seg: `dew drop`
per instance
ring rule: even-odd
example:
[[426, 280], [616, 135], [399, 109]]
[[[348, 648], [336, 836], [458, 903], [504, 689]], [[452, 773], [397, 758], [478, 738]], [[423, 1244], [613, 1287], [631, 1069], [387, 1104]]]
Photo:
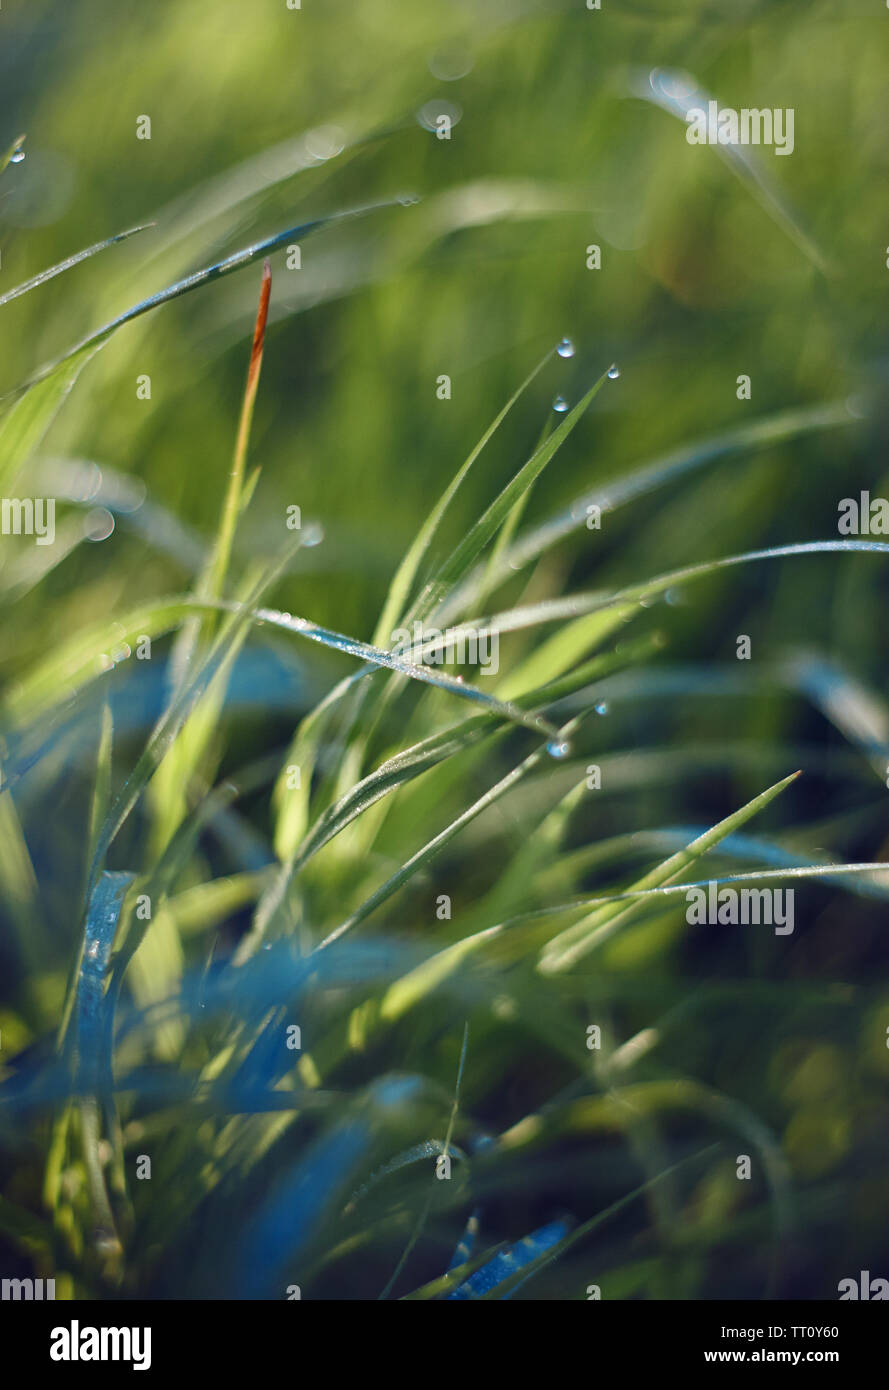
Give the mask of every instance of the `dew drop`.
[[96, 543], [106, 540], [113, 532], [115, 528], [115, 519], [113, 513], [106, 507], [100, 506], [91, 509], [83, 520], [83, 537], [88, 541]]
[[558, 395], [553, 402], [553, 410], [558, 413], [565, 413], [568, 409], [568, 403], [562, 395]]
[[432, 100], [421, 107], [417, 114], [418, 123], [432, 133], [437, 133], [439, 120], [443, 117], [447, 117], [452, 128], [456, 126], [462, 117], [462, 108], [457, 104], [446, 101], [438, 101]]
[[553, 740], [547, 744], [547, 751], [550, 756], [556, 759], [563, 759], [570, 753], [571, 747], [569, 743], [565, 741]]
[[607, 714], [609, 708], [607, 702], [601, 701], [594, 706], [596, 714], [603, 716]]
[[698, 83], [692, 75], [681, 70], [661, 68], [654, 68], [651, 72], [649, 78], [651, 89], [658, 98], [682, 109], [686, 108], [700, 90]]
[[563, 337], [557, 345], [557, 352], [560, 357], [565, 358], [573, 357], [575, 353], [575, 347], [570, 338]]
[[456, 44], [436, 50], [430, 55], [426, 63], [433, 77], [441, 81], [455, 81], [467, 75], [473, 68], [473, 59], [469, 50]]
[[25, 158], [25, 152], [19, 148], [11, 155], [10, 160], [11, 163], [16, 164], [21, 163]]
[[346, 139], [344, 133], [336, 126], [322, 126], [308, 132], [305, 138], [305, 146], [308, 153], [315, 159], [322, 162], [334, 157], [342, 152], [345, 147]]
[[620, 369], [616, 364], [612, 364], [607, 373], [608, 378], [614, 380], [618, 379], [620, 376]]

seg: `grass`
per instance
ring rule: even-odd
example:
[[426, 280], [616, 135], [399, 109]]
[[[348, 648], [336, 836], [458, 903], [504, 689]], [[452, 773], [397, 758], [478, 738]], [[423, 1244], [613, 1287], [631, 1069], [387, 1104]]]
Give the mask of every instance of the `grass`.
[[[377, 312], [382, 345], [368, 355], [370, 374], [411, 294], [384, 255], [456, 239], [445, 188], [416, 204], [392, 195], [336, 199], [308, 161], [309, 203], [329, 209], [256, 234], [243, 207], [270, 200], [281, 176], [244, 160], [140, 224], [22, 276], [0, 305], [25, 316], [43, 293], [65, 295], [54, 323], [81, 323], [80, 274], [113, 266], [124, 237], [150, 252], [166, 288], [128, 291], [96, 328], [52, 344], [12, 380], [0, 414], [0, 494], [32, 493], [51, 462], [65, 525], [79, 504], [75, 452], [47, 453], [68, 420], [86, 422], [86, 453], [103, 458], [109, 381], [149, 362], [156, 383], [185, 342], [198, 355], [205, 301], [250, 290], [251, 351], [244, 312], [217, 308], [242, 396], [204, 379], [210, 402], [166, 407], [145, 501], [115, 503], [115, 470], [104, 469], [84, 500], [115, 514], [114, 544], [51, 546], [37, 568], [17, 541], [0, 570], [8, 603], [0, 698], [0, 961], [0, 1247], [3, 1273], [55, 1277], [58, 1297], [302, 1297], [586, 1299], [593, 1284], [609, 1299], [834, 1297], [838, 1279], [885, 1262], [883, 1171], [889, 1005], [879, 974], [888, 879], [881, 831], [889, 715], [879, 690], [882, 651], [845, 642], [846, 627], [878, 615], [889, 543], [836, 539], [830, 457], [865, 460], [880, 419], [821, 382], [693, 431], [665, 392], [663, 421], [613, 424], [635, 362], [646, 379], [641, 314], [619, 380], [609, 376], [613, 344], [587, 336], [569, 363], [512, 324], [509, 366], [484, 360], [483, 421], [409, 404], [406, 431], [379, 417], [367, 382], [357, 414], [345, 407], [362, 366], [345, 351], [316, 429], [292, 426], [283, 364], [308, 343], [359, 340]], [[685, 891], [709, 881], [795, 888], [796, 932], [688, 926]], [[775, 220], [808, 278], [830, 273], [790, 202], [728, 161], [738, 196]], [[498, 638], [499, 672], [428, 661], [435, 644], [398, 646], [392, 632], [414, 624]], [[294, 241], [331, 257], [331, 297], [295, 323], [284, 256]], [[813, 469], [801, 530], [781, 500], [778, 465]], [[383, 532], [381, 567], [345, 523], [357, 503]], [[401, 138], [398, 129], [345, 150], [354, 172]], [[386, 291], [355, 289], [346, 270], [368, 256]], [[754, 662], [734, 661], [736, 635], [753, 632]], [[299, 529], [286, 525], [295, 490], [305, 503]], [[472, 1212], [480, 1235], [453, 1256]], [[574, 382], [565, 413], [543, 407]], [[442, 439], [465, 462], [444, 472]]]

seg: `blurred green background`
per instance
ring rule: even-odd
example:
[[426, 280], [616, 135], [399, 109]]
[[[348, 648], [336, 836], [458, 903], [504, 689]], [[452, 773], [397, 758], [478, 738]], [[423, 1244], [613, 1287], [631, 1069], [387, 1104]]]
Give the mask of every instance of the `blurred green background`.
[[[533, 364], [565, 334], [578, 351], [547, 366], [461, 491], [444, 537], [454, 542], [529, 453], [558, 393], [573, 403], [612, 360], [620, 366], [533, 493], [523, 521], [532, 527], [585, 492], [679, 448], [783, 410], [840, 403], [843, 424], [691, 471], [556, 547], [534, 576], [537, 593], [615, 586], [724, 554], [836, 536], [837, 506], [843, 496], [886, 495], [889, 12], [875, 0], [759, 3], [522, 3], [307, 0], [294, 12], [282, 0], [8, 1], [0, 15], [0, 148], [26, 132], [26, 159], [6, 170], [0, 188], [0, 293], [104, 236], [150, 220], [157, 225], [3, 308], [0, 390], [6, 391], [130, 304], [247, 243], [329, 211], [406, 199], [302, 242], [300, 270], [274, 254], [271, 319], [250, 453], [263, 475], [237, 544], [241, 559], [273, 547], [290, 504], [324, 528], [275, 595], [282, 608], [369, 640], [396, 563], [453, 472]], [[666, 645], [645, 671], [614, 682], [594, 740], [611, 795], [583, 811], [576, 845], [625, 832], [709, 824], [799, 765], [807, 774], [753, 830], [808, 858], [884, 858], [889, 722], [885, 697], [889, 571], [882, 555], [817, 555], [731, 569], [673, 596], [648, 617]], [[889, 1021], [884, 904], [801, 885], [797, 913], [806, 922], [776, 960], [773, 938], [690, 948], [658, 919], [609, 963], [680, 1005], [707, 975], [729, 982], [746, 972], [825, 987], [791, 1007], [778, 990], [723, 1029], [719, 993], [669, 1040], [664, 1065], [732, 1092], [773, 1127], [810, 1204], [788, 1259], [785, 1293], [833, 1298], [837, 1279], [865, 1268], [888, 1274]], [[88, 460], [130, 479], [205, 543], [214, 533], [230, 461], [258, 292], [259, 265], [130, 324], [96, 358], [61, 413], [40, 455]], [[36, 589], [6, 594], [0, 676], [7, 688], [50, 647], [97, 617], [189, 584], [187, 546], [152, 547], [125, 510], [107, 540], [76, 543]], [[818, 266], [759, 186], [712, 149], [689, 146], [681, 122], [643, 94], [657, 69], [684, 70], [725, 106], [794, 108], [796, 149], [788, 159], [754, 149], [754, 165], [824, 259]], [[53, 821], [41, 816], [42, 776], [20, 801], [54, 946], [50, 970], [58, 992], [74, 951], [77, 865], [87, 770], [55, 775]], [[301, 708], [350, 664], [259, 638], [286, 673], [269, 695], [249, 689], [226, 734], [231, 766], [285, 747]], [[493, 879], [536, 811], [533, 786], [505, 825], [472, 827], [453, 865], [468, 901]], [[507, 1125], [553, 1087], [513, 1038], [515, 1088], [481, 1100], [489, 1123]], [[758, 1286], [743, 1260], [708, 1289], [733, 1297]], [[645, 1002], [624, 1003], [627, 1037], [651, 1021]], [[249, 807], [258, 837], [268, 834], [265, 797]], [[450, 141], [428, 128], [441, 111], [455, 118]], [[737, 635], [752, 637], [753, 661], [735, 662]], [[151, 376], [151, 400], [136, 398], [139, 375]], [[751, 400], [736, 397], [739, 374], [751, 377]], [[452, 378], [451, 400], [435, 395], [440, 374]], [[601, 247], [601, 269], [586, 268], [589, 245]], [[142, 115], [151, 116], [151, 140], [135, 138]], [[388, 833], [409, 836], [395, 811]], [[77, 528], [87, 507], [63, 512]]]

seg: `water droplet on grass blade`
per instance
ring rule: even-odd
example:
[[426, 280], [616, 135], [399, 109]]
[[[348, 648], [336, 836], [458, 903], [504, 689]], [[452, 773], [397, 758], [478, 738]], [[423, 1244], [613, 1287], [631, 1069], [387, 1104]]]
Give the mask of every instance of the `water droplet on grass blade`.
[[455, 103], [449, 101], [433, 100], [424, 104], [417, 113], [417, 117], [419, 124], [432, 133], [436, 133], [440, 119], [446, 117], [452, 129], [458, 124], [462, 116], [462, 108]]
[[96, 543], [106, 540], [113, 532], [115, 528], [115, 519], [113, 513], [106, 508], [102, 506], [91, 509], [83, 521], [83, 535], [86, 540]]
[[343, 151], [346, 141], [344, 133], [337, 126], [327, 125], [310, 130], [305, 137], [305, 145], [309, 154], [315, 159], [322, 162], [334, 157]]
[[553, 410], [558, 413], [565, 413], [568, 409], [568, 403], [562, 395], [558, 395], [553, 402]]
[[599, 701], [594, 707], [596, 714], [603, 716], [607, 714], [609, 708], [606, 701]]
[[427, 60], [428, 69], [436, 79], [442, 81], [455, 81], [467, 75], [473, 68], [473, 58], [468, 49], [458, 44], [453, 44], [434, 51]]
[[10, 156], [10, 163], [17, 164], [23, 162], [26, 156], [24, 150], [18, 149]]
[[607, 373], [608, 377], [613, 380], [620, 378], [620, 369], [616, 364], [612, 364]]
[[563, 337], [557, 345], [557, 352], [560, 357], [567, 358], [574, 356], [575, 352], [575, 347], [570, 338]]
[[553, 740], [547, 744], [547, 751], [550, 756], [557, 759], [562, 759], [568, 756], [571, 750], [571, 745], [567, 741]]
[[672, 105], [683, 111], [700, 91], [698, 81], [689, 73], [681, 70], [657, 67], [652, 69], [649, 78], [650, 89], [662, 103]]

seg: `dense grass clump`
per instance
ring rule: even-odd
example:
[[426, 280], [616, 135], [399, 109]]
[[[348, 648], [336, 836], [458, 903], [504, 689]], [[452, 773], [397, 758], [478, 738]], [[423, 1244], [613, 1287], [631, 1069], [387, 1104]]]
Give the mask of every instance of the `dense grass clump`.
[[[344, 56], [335, 15], [299, 14], [306, 50], [293, 42], [287, 9], [248, 37], [234, 0], [212, 8], [230, 32], [197, 78], [196, 111], [169, 81], [183, 33], [207, 8], [189, 0], [147, 36], [132, 11], [88, 52], [44, 54], [60, 92], [97, 120], [92, 186], [24, 242], [22, 208], [45, 206], [40, 143], [66, 169], [63, 110], [24, 83], [14, 113], [37, 123], [0, 161], [10, 200], [0, 308], [21, 348], [1, 359], [0, 498], [53, 500], [53, 534], [0, 536], [4, 629], [0, 671], [0, 1273], [55, 1278], [57, 1297], [588, 1298], [835, 1297], [838, 1280], [885, 1263], [888, 998], [881, 927], [889, 885], [882, 832], [889, 747], [882, 612], [889, 540], [837, 532], [839, 499], [880, 483], [879, 345], [869, 268], [854, 268], [857, 230], [830, 220], [819, 190], [860, 192], [864, 169], [827, 143], [796, 180], [756, 158], [687, 147], [670, 63], [723, 92], [779, 81], [788, 53], [771, 10], [753, 4], [732, 22], [693, 4], [689, 18], [547, 10], [420, 17], [400, 2], [363, 12]], [[140, 46], [152, 142], [135, 143], [136, 110], [108, 118], [95, 80], [110, 44]], [[695, 889], [794, 893], [790, 929], [691, 917]], [[814, 7], [806, 70], [794, 69], [798, 139], [834, 73], [828, 7]], [[323, 126], [309, 108], [299, 135], [274, 81], [291, 61], [306, 80], [322, 57], [340, 60]], [[237, 100], [240, 120], [227, 132], [207, 128], [202, 103]], [[879, 61], [862, 48], [861, 91], [881, 91]], [[64, 22], [77, 34], [96, 6], [84, 2]], [[732, 46], [739, 25], [765, 74]], [[106, 160], [122, 169], [112, 197], [100, 176]], [[438, 107], [454, 119], [449, 142], [434, 133]], [[36, 183], [16, 185], [35, 147]]]

